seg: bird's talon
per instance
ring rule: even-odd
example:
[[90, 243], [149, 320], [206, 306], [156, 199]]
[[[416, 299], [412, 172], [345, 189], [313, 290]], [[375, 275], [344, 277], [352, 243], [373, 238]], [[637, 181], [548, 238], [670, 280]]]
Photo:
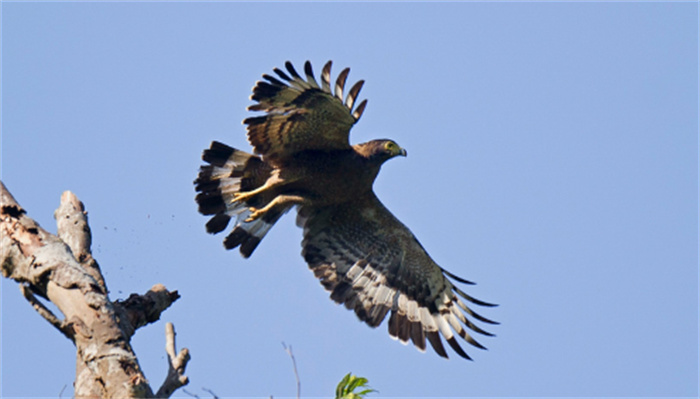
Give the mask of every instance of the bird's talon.
[[237, 192], [233, 194], [233, 201], [231, 202], [239, 202], [246, 198], [246, 193], [242, 192]]
[[245, 221], [246, 222], [252, 222], [256, 220], [262, 216], [265, 212], [264, 210], [259, 210], [253, 207], [250, 207], [249, 210], [251, 213]]

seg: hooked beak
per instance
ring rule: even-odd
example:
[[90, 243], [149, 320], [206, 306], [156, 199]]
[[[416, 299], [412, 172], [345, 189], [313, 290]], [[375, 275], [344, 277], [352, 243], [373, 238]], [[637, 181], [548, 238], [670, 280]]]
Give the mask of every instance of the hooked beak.
[[403, 148], [402, 147], [399, 153], [399, 155], [406, 157], [407, 155], [407, 150]]

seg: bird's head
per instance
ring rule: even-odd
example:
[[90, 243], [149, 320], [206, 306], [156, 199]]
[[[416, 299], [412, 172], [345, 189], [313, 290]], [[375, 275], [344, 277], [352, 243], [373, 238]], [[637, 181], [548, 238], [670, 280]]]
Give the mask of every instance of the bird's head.
[[397, 156], [407, 156], [407, 151], [398, 145], [395, 141], [387, 139], [377, 139], [379, 140], [374, 140], [358, 145], [357, 150], [368, 158], [382, 162]]

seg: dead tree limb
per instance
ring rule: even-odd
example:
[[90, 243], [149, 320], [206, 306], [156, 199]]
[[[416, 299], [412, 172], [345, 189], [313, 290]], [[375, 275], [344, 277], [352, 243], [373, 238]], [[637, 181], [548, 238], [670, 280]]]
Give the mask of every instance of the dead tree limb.
[[[91, 252], [91, 235], [84, 206], [73, 193], [65, 192], [61, 198], [61, 204], [54, 214], [58, 227], [58, 235], [51, 234], [39, 226], [14, 199], [1, 181], [0, 184], [0, 249], [3, 276], [19, 283], [21, 292], [39, 314], [75, 344], [77, 351], [75, 398], [121, 398], [154, 397], [154, 393], [140, 367], [129, 341], [138, 328], [159, 319], [162, 312], [180, 297], [176, 291], [170, 292], [158, 283], [143, 295], [133, 294], [124, 301], [113, 302], [109, 299], [106, 282]], [[187, 348], [174, 355], [174, 331], [171, 327], [167, 335], [169, 359], [177, 381], [158, 391], [159, 397], [168, 397], [176, 389], [188, 383], [184, 371], [189, 358]], [[61, 321], [36, 296], [52, 301], [65, 317]]]
[[168, 364], [169, 368], [164, 382], [156, 395], [158, 397], [169, 397], [177, 389], [188, 384], [188, 379], [184, 374], [185, 367], [190, 358], [189, 351], [186, 347], [176, 354], [175, 333], [173, 323], [166, 323], [166, 351], [168, 359]]

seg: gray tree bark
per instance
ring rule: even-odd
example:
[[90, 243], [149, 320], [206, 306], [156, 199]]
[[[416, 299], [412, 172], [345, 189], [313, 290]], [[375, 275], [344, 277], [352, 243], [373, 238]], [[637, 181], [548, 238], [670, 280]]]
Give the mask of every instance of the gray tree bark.
[[[54, 214], [57, 224], [57, 235], [51, 234], [39, 226], [14, 199], [1, 181], [0, 183], [0, 255], [2, 263], [2, 276], [18, 282], [21, 293], [39, 314], [76, 345], [76, 358], [75, 398], [132, 398], [169, 397], [178, 388], [189, 383], [184, 373], [190, 355], [186, 348], [176, 353], [174, 328], [171, 323], [166, 323], [166, 351], [169, 361], [169, 370], [165, 381], [155, 394], [144, 375], [129, 341], [138, 328], [158, 320], [162, 312], [180, 297], [177, 291], [169, 291], [158, 283], [143, 295], [133, 294], [124, 301], [110, 301], [107, 286], [98, 264], [91, 254], [91, 233], [83, 205], [73, 193], [66, 191], [61, 197], [60, 205]], [[52, 313], [37, 297], [50, 301], [62, 312], [63, 320]]]

